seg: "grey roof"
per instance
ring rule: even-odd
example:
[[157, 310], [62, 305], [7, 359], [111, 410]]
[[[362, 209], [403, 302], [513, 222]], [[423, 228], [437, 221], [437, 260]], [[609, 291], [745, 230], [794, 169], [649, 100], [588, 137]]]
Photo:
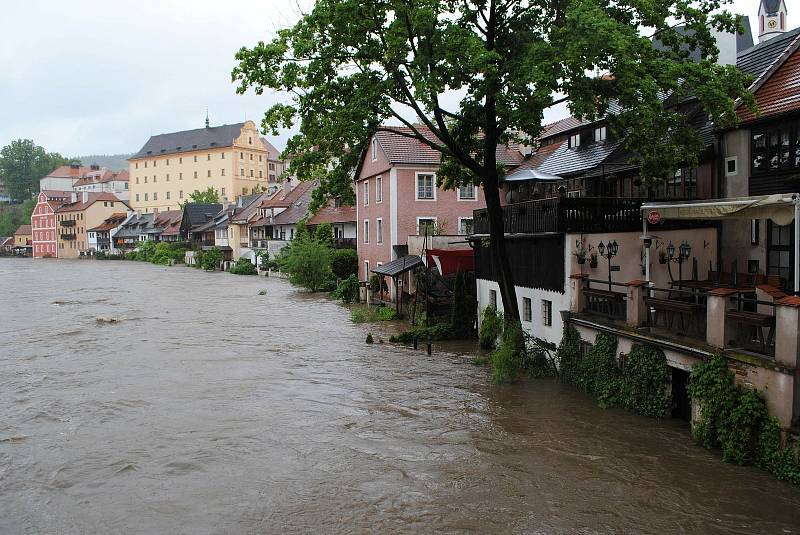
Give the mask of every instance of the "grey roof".
[[130, 158], [133, 159], [168, 154], [172, 154], [189, 151], [232, 146], [234, 140], [240, 136], [244, 123], [189, 130], [151, 136], [142, 149]]
[[223, 206], [221, 203], [189, 203], [184, 208], [184, 219], [187, 218], [191, 228], [204, 223], [211, 219], [221, 211]]
[[114, 237], [120, 238], [135, 237], [152, 231], [155, 214], [150, 213], [134, 215], [126, 222], [122, 225]]
[[777, 12], [780, 8], [781, 0], [762, 0], [762, 4], [767, 14], [773, 14]]
[[617, 140], [608, 142], [593, 143], [575, 148], [570, 148], [566, 142], [551, 154], [537, 169], [546, 173], [562, 176], [569, 175], [589, 170], [601, 163], [621, 145], [621, 141]]
[[[311, 181], [305, 181], [298, 184], [292, 192], [297, 192], [300, 194], [292, 203], [289, 207], [274, 217], [273, 224], [280, 225], [287, 225], [296, 224], [303, 219], [309, 216], [309, 205], [311, 201], [314, 189], [319, 186], [319, 181], [315, 180]], [[301, 188], [298, 192], [298, 188]]]
[[767, 71], [774, 61], [780, 57], [789, 45], [800, 32], [800, 27], [770, 39], [741, 52], [737, 56], [737, 67], [741, 70], [754, 76], [756, 80], [759, 78]]
[[423, 263], [419, 255], [408, 255], [396, 259], [375, 268], [371, 272], [381, 275], [386, 275], [391, 277], [395, 277], [418, 266], [423, 265]]

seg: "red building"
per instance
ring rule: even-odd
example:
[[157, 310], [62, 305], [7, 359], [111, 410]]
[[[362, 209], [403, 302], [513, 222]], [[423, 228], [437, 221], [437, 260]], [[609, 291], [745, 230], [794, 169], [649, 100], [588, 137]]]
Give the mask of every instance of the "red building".
[[67, 191], [57, 191], [45, 190], [40, 192], [37, 198], [37, 203], [31, 215], [32, 243], [32, 253], [34, 257], [58, 257], [55, 210], [63, 204], [72, 201], [73, 192]]

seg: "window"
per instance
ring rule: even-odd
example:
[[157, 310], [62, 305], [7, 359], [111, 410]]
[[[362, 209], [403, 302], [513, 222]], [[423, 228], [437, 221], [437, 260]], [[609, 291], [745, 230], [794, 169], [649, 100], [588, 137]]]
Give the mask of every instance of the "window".
[[259, 162], [263, 162], [263, 158], [261, 154], [259, 154], [258, 158]]
[[158, 162], [154, 160], [153, 163], [153, 167], [156, 167], [157, 163]]
[[135, 162], [135, 169], [138, 169], [138, 162]]
[[606, 126], [601, 126], [603, 127], [596, 128], [594, 131], [594, 141], [596, 142], [605, 141], [607, 136], [607, 130]]
[[157, 182], [157, 176], [155, 175], [153, 175], [153, 183]]
[[377, 178], [376, 176], [376, 193], [375, 195], [376, 203], [381, 203], [382, 201], [382, 177], [378, 176]]
[[209, 169], [207, 172], [207, 177], [210, 178], [211, 178], [211, 172]]
[[363, 241], [365, 243], [369, 243], [369, 221], [364, 219], [363, 226], [364, 224]]
[[144, 195], [144, 201], [148, 201], [148, 195], [146, 192]]
[[248, 144], [251, 145], [252, 145], [252, 137], [248, 137]]
[[225, 188], [223, 188], [225, 187], [221, 188], [221, 195], [224, 196], [225, 196]]
[[436, 222], [437, 222], [435, 217], [417, 217], [417, 235], [431, 235], [435, 234], [436, 228]]
[[259, 178], [263, 178], [263, 171], [261, 170], [259, 170]]
[[781, 226], [768, 222], [767, 233], [768, 238], [767, 249], [767, 275], [778, 275], [782, 280], [782, 284], [785, 285], [792, 279], [792, 258], [793, 254], [792, 231], [792, 224]]
[[552, 302], [548, 300], [542, 300], [542, 322], [544, 326], [552, 326]]
[[476, 195], [476, 190], [477, 188], [473, 185], [463, 186], [459, 187], [458, 192], [458, 200], [476, 200], [477, 196]]
[[433, 174], [425, 173], [418, 173], [417, 176], [417, 189], [416, 187], [417, 200], [435, 200], [435, 178]]
[[243, 161], [244, 157], [243, 152], [240, 152], [240, 159], [242, 159]]
[[733, 176], [738, 174], [737, 165], [737, 157], [726, 158], [726, 165], [725, 169], [726, 173], [726, 176]]
[[269, 163], [269, 170], [275, 170], [275, 164], [273, 163]]
[[179, 164], [182, 164], [182, 157], [179, 157]]
[[145, 168], [149, 167], [148, 166], [148, 162], [146, 160], [144, 163]]
[[157, 192], [154, 192], [153, 195], [153, 201], [156, 201], [157, 199]]
[[197, 162], [197, 156], [195, 155], [193, 156], [194, 162]]
[[225, 168], [221, 169], [221, 176], [223, 176], [224, 178], [225, 174], [225, 169], [223, 169]]
[[166, 200], [170, 200], [170, 193], [168, 190], [166, 193]]
[[800, 127], [783, 125], [779, 128], [751, 132], [751, 164], [754, 175], [772, 170], [800, 168]]
[[369, 180], [365, 180], [363, 184], [363, 202], [364, 206], [368, 206], [369, 204]]
[[497, 308], [497, 291], [495, 290], [490, 290], [489, 293], [489, 305], [492, 307]]
[[196, 180], [198, 178], [198, 174], [197, 171], [195, 171], [193, 172], [193, 176]]
[[146, 175], [144, 178], [144, 182], [145, 184], [148, 183], [148, 178]]
[[254, 177], [254, 170], [252, 169], [250, 169], [250, 177]]
[[473, 232], [473, 218], [469, 217], [459, 217], [459, 235], [471, 235]]
[[381, 244], [383, 243], [383, 233], [382, 220], [383, 219], [379, 218], [376, 221], [376, 243]]
[[183, 199], [184, 196], [183, 191], [184, 190], [179, 190], [179, 199]]
[[211, 155], [209, 152], [207, 155], [207, 161], [210, 161], [211, 159]]
[[760, 225], [760, 221], [757, 219], [753, 219], [751, 222], [750, 232], [751, 238], [750, 236], [751, 245], [758, 245], [759, 243]]
[[245, 175], [244, 168], [240, 168], [240, 176], [244, 176]]
[[169, 177], [169, 173], [167, 173], [166, 176], [166, 181], [169, 181], [170, 175]]
[[169, 161], [170, 161], [167, 157], [166, 161], [166, 165], [169, 166]]
[[223, 151], [221, 154], [221, 159], [225, 159], [225, 154]]
[[364, 261], [364, 266], [365, 280], [369, 281], [370, 276], [369, 275], [370, 272], [369, 267], [369, 261]]
[[572, 148], [576, 148], [580, 146], [581, 138], [580, 134], [574, 134], [570, 136], [569, 141], [569, 147]]
[[377, 140], [373, 138], [371, 142], [371, 160], [376, 162], [377, 158]]
[[522, 310], [523, 321], [530, 322], [532, 321], [532, 303], [531, 298], [523, 297], [522, 302], [523, 300], [523, 312]]
[[253, 159], [253, 154], [251, 153], [250, 152], [249, 157], [250, 161], [254, 160]]
[[139, 177], [137, 177], [135, 178], [136, 184], [139, 184]]

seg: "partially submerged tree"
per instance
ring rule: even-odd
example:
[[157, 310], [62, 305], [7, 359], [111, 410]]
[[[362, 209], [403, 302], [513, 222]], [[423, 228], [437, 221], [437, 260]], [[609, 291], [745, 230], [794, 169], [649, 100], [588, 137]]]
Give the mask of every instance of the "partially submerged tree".
[[[693, 95], [717, 126], [735, 122], [734, 101], [740, 97], [752, 102], [746, 91], [747, 78], [733, 66], [719, 66], [713, 30], [737, 31], [740, 21], [719, 9], [730, 0], [318, 0], [294, 27], [279, 31], [275, 40], [239, 50], [233, 76], [241, 93], [252, 87], [258, 95], [268, 88], [291, 93], [292, 103], [275, 105], [267, 111], [262, 124], [265, 131], [292, 126], [299, 120], [299, 133], [289, 141], [286, 151], [295, 155], [290, 169], [302, 179], [322, 177], [320, 194], [352, 201], [352, 175], [372, 134], [381, 130], [393, 130], [383, 123], [389, 119], [407, 128], [394, 134], [411, 137], [439, 152], [443, 162], [437, 179], [447, 188], [469, 183], [482, 186], [488, 210], [491, 249], [507, 320], [520, 320], [504, 238], [499, 190], [504, 171], [496, 156], [498, 146], [540, 134], [544, 109], [565, 100], [574, 116], [593, 119], [605, 115], [610, 103], [618, 103], [623, 111], [609, 119], [613, 131], [622, 138], [641, 166], [644, 179], [657, 179], [668, 175], [681, 164], [693, 164], [702, 145], [684, 115], [663, 105], [666, 94], [677, 100]], [[699, 50], [702, 60], [694, 63], [688, 50]], [[652, 45], [653, 34], [665, 45], [661, 50]]]

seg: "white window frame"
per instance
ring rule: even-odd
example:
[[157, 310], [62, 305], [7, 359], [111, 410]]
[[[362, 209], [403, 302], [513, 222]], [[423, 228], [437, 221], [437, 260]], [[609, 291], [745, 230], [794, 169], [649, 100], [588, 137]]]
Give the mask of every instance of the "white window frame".
[[383, 244], [383, 227], [382, 222], [383, 222], [382, 218], [377, 218], [376, 221], [376, 244]]
[[438, 218], [435, 216], [418, 216], [416, 219], [416, 227], [417, 235], [421, 235], [420, 232], [420, 221], [423, 220], [432, 220], [435, 227], [438, 223]]
[[365, 206], [369, 206], [370, 197], [369, 192], [369, 180], [365, 180], [363, 184], [363, 205]]
[[575, 133], [577, 134], [572, 134], [569, 138], [569, 148], [576, 148], [580, 146], [580, 140], [581, 136], [580, 133]]
[[541, 303], [542, 317], [542, 326], [552, 326], [552, 320], [553, 306], [552, 301], [548, 300], [542, 299]]
[[594, 129], [594, 141], [597, 142], [605, 141], [607, 138], [607, 128], [606, 126], [602, 126]]
[[375, 200], [376, 204], [382, 203], [382, 176], [378, 176], [376, 177], [375, 190]]
[[370, 279], [370, 268], [369, 270], [370, 265], [369, 260], [365, 260], [364, 262], [365, 274], [365, 281], [369, 281]]
[[363, 243], [368, 244], [369, 244], [369, 220], [364, 218], [363, 223], [363, 233], [364, 237], [363, 239]]
[[371, 161], [374, 161], [373, 162], [377, 160], [377, 139], [373, 138], [371, 142]]
[[461, 228], [462, 221], [467, 220], [468, 220], [473, 222], [473, 228], [472, 230], [474, 231], [474, 217], [459, 217], [458, 220], [458, 231], [459, 235], [469, 235], [467, 234], [462, 234], [461, 232], [462, 226]]
[[[457, 191], [457, 198], [459, 201], [476, 202], [478, 198], [477, 186], [473, 185], [467, 186], [460, 186]], [[473, 197], [462, 197], [462, 188], [472, 187], [473, 191]]]
[[[737, 155], [732, 157], [725, 158], [725, 176], [734, 176], [738, 175], [738, 159]], [[728, 171], [728, 166], [730, 161], [734, 162], [734, 171], [732, 172]]]
[[[432, 172], [415, 172], [415, 200], [420, 201], [435, 202], [437, 197], [436, 173]], [[431, 176], [432, 178], [433, 198], [419, 198], [419, 179], [420, 175]]]

